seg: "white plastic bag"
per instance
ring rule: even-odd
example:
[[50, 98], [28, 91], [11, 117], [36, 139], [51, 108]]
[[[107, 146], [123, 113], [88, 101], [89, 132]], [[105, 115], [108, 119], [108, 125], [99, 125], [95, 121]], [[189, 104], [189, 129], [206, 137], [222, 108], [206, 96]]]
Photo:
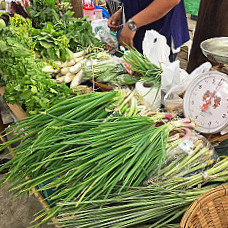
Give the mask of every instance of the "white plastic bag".
[[158, 66], [161, 64], [163, 66], [167, 65], [171, 62], [169, 60], [170, 48], [167, 44], [167, 42], [166, 37], [158, 33], [157, 31], [153, 30], [150, 30], [146, 31], [144, 39], [142, 44], [143, 52], [143, 53], [150, 61]]
[[164, 98], [164, 103], [168, 111], [172, 111], [174, 110], [179, 112], [183, 112], [183, 99], [181, 96], [187, 89], [189, 85], [192, 81], [196, 77], [200, 74], [206, 72], [208, 72], [211, 68], [212, 67], [211, 63], [207, 62], [206, 62], [192, 72], [190, 75], [185, 71], [181, 69], [180, 70], [179, 72], [180, 76], [180, 83], [174, 86], [168, 90]]
[[172, 88], [180, 84], [180, 63], [179, 61], [175, 61], [175, 62], [170, 63], [166, 66], [163, 67], [163, 72], [161, 76], [161, 89], [166, 93]]

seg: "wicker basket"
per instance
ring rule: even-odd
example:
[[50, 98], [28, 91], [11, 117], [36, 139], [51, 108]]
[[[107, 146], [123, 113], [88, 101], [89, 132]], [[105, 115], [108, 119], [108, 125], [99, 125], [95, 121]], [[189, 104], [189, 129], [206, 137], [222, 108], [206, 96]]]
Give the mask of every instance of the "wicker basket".
[[228, 228], [228, 185], [224, 186], [221, 186], [213, 189], [203, 194], [196, 200], [195, 200], [185, 213], [182, 219], [180, 224], [180, 228]]

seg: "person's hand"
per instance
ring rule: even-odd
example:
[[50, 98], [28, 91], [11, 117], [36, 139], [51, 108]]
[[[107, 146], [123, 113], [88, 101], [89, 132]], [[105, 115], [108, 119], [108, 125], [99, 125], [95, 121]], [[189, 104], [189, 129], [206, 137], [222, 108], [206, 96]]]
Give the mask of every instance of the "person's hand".
[[126, 45], [131, 46], [129, 47], [133, 48], [133, 39], [135, 35], [136, 31], [133, 31], [129, 29], [128, 24], [128, 22], [123, 28], [120, 34], [120, 45], [126, 48]]
[[120, 29], [122, 21], [122, 9], [119, 10], [110, 17], [108, 21], [108, 27], [109, 27], [111, 31], [118, 31]]

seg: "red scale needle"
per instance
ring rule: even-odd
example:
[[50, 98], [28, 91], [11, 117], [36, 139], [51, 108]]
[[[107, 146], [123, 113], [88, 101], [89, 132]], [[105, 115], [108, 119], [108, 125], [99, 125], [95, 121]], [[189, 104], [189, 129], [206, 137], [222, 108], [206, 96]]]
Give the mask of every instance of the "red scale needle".
[[204, 103], [201, 111], [204, 112], [206, 112], [208, 110], [210, 103], [211, 105], [211, 100], [214, 96], [216, 92], [218, 89], [218, 88], [220, 85], [222, 81], [223, 80], [221, 80], [214, 91], [211, 95], [209, 99], [207, 100], [205, 104]]

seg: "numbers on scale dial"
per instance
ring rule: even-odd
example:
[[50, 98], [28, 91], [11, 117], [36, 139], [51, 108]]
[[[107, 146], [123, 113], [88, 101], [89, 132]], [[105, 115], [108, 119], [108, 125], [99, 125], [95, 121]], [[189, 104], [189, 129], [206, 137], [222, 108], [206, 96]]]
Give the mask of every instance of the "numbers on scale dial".
[[[193, 88], [189, 97], [189, 105], [190, 116], [193, 117], [198, 124], [203, 127], [209, 129], [215, 128], [222, 125], [226, 120], [228, 116], [228, 105], [227, 90], [228, 86], [227, 81], [220, 77], [210, 75], [209, 77], [204, 77], [196, 83], [194, 88]], [[203, 105], [208, 107], [203, 110]], [[227, 108], [227, 111], [223, 112], [225, 107]], [[227, 105], [223, 106], [225, 102]]]

